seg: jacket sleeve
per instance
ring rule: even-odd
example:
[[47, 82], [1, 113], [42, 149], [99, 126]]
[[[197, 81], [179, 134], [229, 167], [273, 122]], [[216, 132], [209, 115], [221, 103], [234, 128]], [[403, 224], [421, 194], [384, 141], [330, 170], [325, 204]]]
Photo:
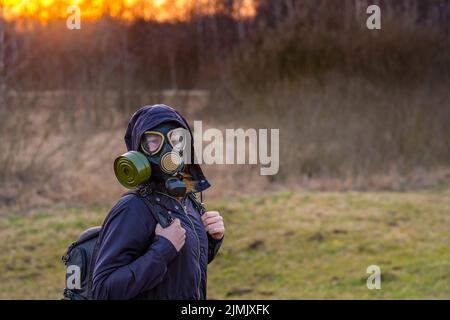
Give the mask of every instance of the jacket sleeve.
[[208, 234], [208, 263], [212, 262], [213, 260], [217, 254], [222, 244], [224, 237], [220, 238], [222, 239], [217, 240], [213, 238]]
[[93, 299], [131, 299], [140, 293], [151, 289], [161, 282], [167, 270], [167, 265], [177, 254], [175, 247], [166, 238], [159, 236], [151, 237], [155, 228], [156, 222], [143, 202], [138, 198], [131, 196], [126, 196], [120, 200], [110, 213], [104, 224], [101, 236], [100, 235], [93, 274]]

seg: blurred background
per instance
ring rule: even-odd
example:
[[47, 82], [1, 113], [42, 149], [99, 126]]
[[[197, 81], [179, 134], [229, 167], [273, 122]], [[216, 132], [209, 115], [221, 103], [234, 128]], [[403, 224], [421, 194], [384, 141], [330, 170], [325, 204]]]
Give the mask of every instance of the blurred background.
[[[59, 260], [66, 247], [86, 228], [100, 223], [124, 190], [113, 175], [113, 159], [127, 150], [122, 139], [130, 116], [144, 104], [166, 103], [180, 111], [191, 122], [202, 119], [204, 128], [280, 128], [280, 172], [274, 176], [259, 176], [259, 165], [212, 165], [203, 168], [213, 187], [203, 194], [208, 208], [221, 210], [227, 225], [227, 238], [218, 258], [210, 265], [209, 298], [285, 298], [450, 298], [450, 17], [450, 0], [110, 0], [0, 0], [0, 299], [60, 299], [66, 272]], [[382, 290], [368, 290], [366, 268], [375, 263], [382, 271]], [[367, 30], [367, 9], [373, 3], [381, 7], [381, 30]], [[68, 30], [66, 23], [68, 6], [77, 4], [81, 11], [81, 30]]]

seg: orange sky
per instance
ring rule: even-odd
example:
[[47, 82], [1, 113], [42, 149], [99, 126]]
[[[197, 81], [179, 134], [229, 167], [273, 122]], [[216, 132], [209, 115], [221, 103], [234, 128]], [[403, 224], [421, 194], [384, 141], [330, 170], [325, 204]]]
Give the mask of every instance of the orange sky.
[[[65, 19], [68, 16], [67, 9], [70, 5], [76, 5], [80, 7], [81, 13], [81, 20], [86, 19], [91, 20], [96, 19], [106, 12], [113, 16], [128, 20], [139, 17], [149, 20], [165, 21], [176, 20], [184, 20], [191, 8], [195, 8], [199, 13], [210, 13], [214, 10], [208, 8], [208, 4], [215, 2], [212, 0], [0, 0], [0, 3], [3, 7], [3, 14], [6, 19], [10, 20], [18, 18], [35, 18], [43, 22], [56, 18], [61, 18]], [[235, 8], [235, 12], [236, 16], [245, 17], [253, 16], [255, 12], [254, 0], [237, 0], [236, 3], [240, 3], [240, 9]]]

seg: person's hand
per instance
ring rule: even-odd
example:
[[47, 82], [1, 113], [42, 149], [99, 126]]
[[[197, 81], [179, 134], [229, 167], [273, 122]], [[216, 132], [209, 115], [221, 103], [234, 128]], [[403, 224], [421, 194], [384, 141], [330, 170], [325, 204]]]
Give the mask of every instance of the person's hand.
[[185, 243], [186, 235], [185, 236], [186, 230], [182, 227], [179, 219], [174, 219], [173, 221], [168, 227], [164, 228], [158, 223], [156, 226], [155, 230], [155, 234], [163, 237], [169, 240], [173, 245], [178, 253]]
[[202, 216], [202, 221], [206, 231], [210, 234], [213, 239], [218, 240], [222, 239], [224, 235], [225, 229], [222, 216], [216, 211], [207, 211], [209, 212], [205, 212]]

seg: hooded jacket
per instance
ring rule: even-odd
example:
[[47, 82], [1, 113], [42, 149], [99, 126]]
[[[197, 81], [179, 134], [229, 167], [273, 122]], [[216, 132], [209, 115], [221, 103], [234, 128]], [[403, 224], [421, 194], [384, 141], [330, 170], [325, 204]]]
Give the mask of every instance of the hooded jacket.
[[[216, 240], [206, 233], [201, 218], [201, 213], [190, 197], [186, 197], [180, 202], [164, 193], [158, 191], [156, 200], [168, 210], [173, 218], [178, 218], [186, 232], [185, 244], [178, 253], [169, 240], [154, 233], [157, 222], [144, 203], [138, 196], [131, 194], [122, 197], [111, 210], [104, 221], [97, 245], [93, 274], [92, 293], [94, 299], [206, 299], [207, 271], [207, 264], [213, 260], [223, 240]], [[142, 134], [147, 130], [169, 121], [175, 122], [192, 133], [185, 119], [174, 109], [165, 105], [142, 106], [131, 118], [125, 136], [125, 141], [128, 151], [138, 150]], [[188, 166], [188, 173], [195, 179], [194, 192], [201, 192], [210, 186], [201, 169], [193, 160]], [[194, 157], [193, 141], [191, 141], [192, 157]]]

